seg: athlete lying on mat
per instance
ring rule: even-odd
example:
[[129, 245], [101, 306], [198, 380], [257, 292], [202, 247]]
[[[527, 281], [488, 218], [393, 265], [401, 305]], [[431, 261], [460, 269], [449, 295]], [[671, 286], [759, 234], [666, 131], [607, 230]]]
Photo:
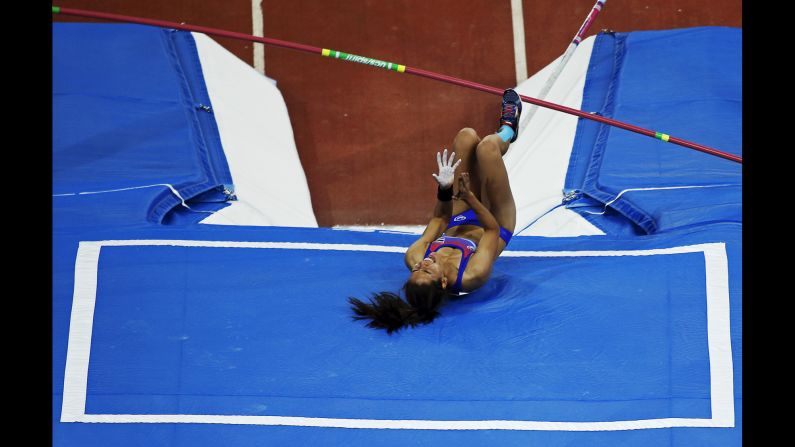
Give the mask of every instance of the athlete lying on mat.
[[[366, 326], [385, 329], [390, 333], [403, 327], [429, 323], [439, 314], [438, 310], [449, 298], [477, 289], [489, 279], [494, 261], [510, 241], [516, 220], [516, 209], [504, 163], [502, 157], [516, 137], [521, 109], [521, 98], [510, 88], [503, 93], [500, 127], [497, 132], [481, 139], [472, 128], [465, 128], [458, 132], [453, 142], [451, 155], [437, 153], [439, 173], [433, 175], [438, 183], [437, 201], [433, 216], [421, 237], [410, 246], [405, 255], [405, 262], [411, 273], [402, 289], [406, 297], [406, 302], [395, 293], [383, 292], [374, 295], [367, 304], [356, 298], [349, 298], [356, 320], [371, 320]], [[461, 158], [453, 164], [456, 153]]]

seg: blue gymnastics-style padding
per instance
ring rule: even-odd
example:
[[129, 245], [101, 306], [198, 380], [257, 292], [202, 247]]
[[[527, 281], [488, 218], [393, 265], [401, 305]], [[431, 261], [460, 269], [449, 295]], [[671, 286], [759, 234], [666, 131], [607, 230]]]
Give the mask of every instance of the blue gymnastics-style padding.
[[[194, 41], [191, 33], [135, 25], [68, 23], [53, 23], [53, 192], [54, 226], [125, 224], [140, 222], [169, 223], [178, 219], [170, 212], [181, 207], [179, 198], [163, 185], [110, 193], [83, 195], [64, 195], [85, 192], [106, 191], [162, 184], [172, 184], [182, 198], [206, 210], [220, 209], [228, 198], [223, 192], [224, 184], [230, 190], [232, 181], [220, 141]], [[201, 213], [189, 213], [186, 218], [195, 222], [208, 215]]]
[[[97, 265], [97, 285], [86, 399], [86, 414], [173, 414], [266, 415], [361, 419], [603, 421], [711, 417], [711, 403], [704, 254], [692, 253], [643, 256], [579, 257], [499, 257], [489, 284], [444, 308], [434, 323], [388, 335], [353, 321], [345, 298], [383, 290], [397, 291], [407, 276], [401, 253], [332, 250], [301, 250], [140, 245], [103, 247]], [[478, 445], [488, 439], [500, 445], [546, 444], [697, 445], [687, 439], [700, 439], [723, 445], [741, 445], [739, 428], [678, 428], [599, 432], [466, 432], [176, 424], [174, 431], [155, 425], [58, 423], [56, 411], [53, 436], [78, 441], [91, 429], [102, 435], [84, 445], [133, 445], [147, 435], [152, 445], [209, 445], [228, 436], [238, 445], [255, 445], [263, 439], [276, 443], [311, 443], [314, 438], [330, 445], [393, 445], [415, 442]], [[148, 228], [100, 231], [59, 236], [54, 246], [54, 405], [60, 405], [77, 247], [79, 240], [208, 240], [339, 243], [407, 247], [416, 236], [315, 229], [212, 227], [204, 229]], [[511, 251], [612, 250], [646, 250], [715, 242], [725, 243], [729, 265], [735, 415], [741, 416], [741, 265], [739, 225], [723, 224], [695, 230], [631, 240], [619, 238], [514, 238]]]
[[[371, 445], [544, 446], [597, 445], [624, 446], [740, 446], [742, 434], [742, 224], [734, 218], [734, 195], [682, 197], [670, 194], [631, 195], [593, 222], [611, 230], [607, 236], [563, 238], [514, 237], [483, 287], [445, 305], [435, 322], [389, 335], [352, 319], [347, 297], [367, 298], [376, 291], [399, 291], [407, 276], [402, 255], [417, 235], [301, 228], [194, 225], [205, 214], [226, 205], [232, 185], [191, 34], [140, 26], [53, 23], [53, 444], [59, 446]], [[614, 132], [580, 125], [566, 185], [583, 194], [569, 206], [582, 209], [643, 175], [656, 185], [693, 180], [676, 176], [670, 165], [680, 163], [688, 175], [701, 168], [709, 182], [733, 180], [734, 170], [659, 152], [654, 173], [638, 155], [616, 165], [618, 151], [636, 143]], [[638, 98], [622, 75], [648, 56], [646, 45], [676, 37], [693, 45], [707, 29], [600, 36], [588, 75], [585, 99], [619, 118]], [[130, 417], [150, 415], [327, 418], [333, 420], [406, 421], [462, 421], [456, 429], [390, 429], [129, 421]], [[727, 427], [644, 428], [597, 431], [570, 431], [576, 424], [681, 420], [706, 421], [728, 412], [734, 415]], [[477, 430], [468, 425], [483, 420], [560, 422], [569, 427], [556, 430]], [[86, 417], [123, 417], [124, 422], [61, 420], [77, 413]], [[195, 211], [188, 211], [167, 186], [136, 188], [154, 184], [171, 184]], [[681, 132], [680, 136], [720, 147], [721, 142]], [[656, 110], [638, 112], [641, 119], [657, 120]], [[114, 193], [65, 195], [119, 189]], [[222, 242], [246, 246], [205, 246]]]
[[[702, 27], [688, 29], [606, 34], [597, 35], [587, 77], [583, 102], [583, 109], [738, 155], [742, 155], [742, 30], [737, 28]], [[624, 220], [590, 214], [604, 210], [604, 205], [572, 208], [610, 234], [627, 233], [626, 227], [637, 227], [647, 234], [714, 222], [741, 222], [741, 164], [587, 120], [580, 120], [566, 181], [567, 191], [577, 191], [601, 204], [608, 203]], [[627, 191], [614, 201], [622, 191], [639, 188], [672, 188], [688, 188]]]

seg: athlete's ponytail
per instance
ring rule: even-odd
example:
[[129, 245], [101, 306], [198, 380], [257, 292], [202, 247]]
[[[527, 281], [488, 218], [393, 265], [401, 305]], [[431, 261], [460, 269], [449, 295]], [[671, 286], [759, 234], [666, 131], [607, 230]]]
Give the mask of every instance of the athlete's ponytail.
[[427, 324], [434, 320], [439, 314], [438, 310], [450, 295], [447, 289], [441, 287], [441, 282], [422, 285], [406, 282], [403, 287], [408, 301], [404, 301], [398, 294], [388, 292], [374, 293], [368, 304], [352, 296], [348, 300], [354, 312], [353, 320], [369, 320], [368, 327], [387, 330], [389, 334], [406, 326], [414, 327], [418, 324]]

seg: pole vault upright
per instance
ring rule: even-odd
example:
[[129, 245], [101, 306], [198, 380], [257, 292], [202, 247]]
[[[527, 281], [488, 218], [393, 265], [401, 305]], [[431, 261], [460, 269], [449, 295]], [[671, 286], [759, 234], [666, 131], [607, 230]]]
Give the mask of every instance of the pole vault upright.
[[[196, 32], [230, 38], [263, 43], [269, 45], [312, 53], [390, 70], [424, 77], [501, 96], [505, 90], [429, 71], [334, 50], [321, 48], [298, 43], [199, 26], [182, 24], [174, 22], [141, 18], [108, 13], [52, 6], [52, 13], [140, 24]], [[636, 126], [612, 119], [523, 95], [520, 95], [522, 101], [539, 106], [599, 122], [658, 139], [742, 164], [742, 157], [675, 137]]]
[[[544, 100], [557, 79], [573, 55], [579, 44], [584, 38], [597, 16], [604, 6], [607, 0], [597, 0], [597, 1], [567, 48], [558, 64], [550, 75], [540, 91], [535, 95], [539, 99]], [[519, 126], [519, 135], [524, 130], [539, 107], [533, 104], [523, 118]]]

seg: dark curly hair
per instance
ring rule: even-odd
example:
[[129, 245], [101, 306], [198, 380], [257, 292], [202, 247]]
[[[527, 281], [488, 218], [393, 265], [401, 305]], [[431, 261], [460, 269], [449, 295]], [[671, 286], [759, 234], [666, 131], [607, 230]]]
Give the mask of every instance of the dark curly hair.
[[354, 297], [347, 298], [354, 313], [353, 320], [371, 320], [366, 326], [377, 329], [385, 329], [388, 334], [407, 326], [414, 327], [419, 324], [427, 324], [433, 321], [439, 314], [438, 310], [447, 300], [451, 295], [449, 291], [441, 286], [441, 281], [420, 285], [408, 281], [401, 287], [406, 297], [406, 302], [397, 294], [385, 291], [373, 294], [368, 304]]

